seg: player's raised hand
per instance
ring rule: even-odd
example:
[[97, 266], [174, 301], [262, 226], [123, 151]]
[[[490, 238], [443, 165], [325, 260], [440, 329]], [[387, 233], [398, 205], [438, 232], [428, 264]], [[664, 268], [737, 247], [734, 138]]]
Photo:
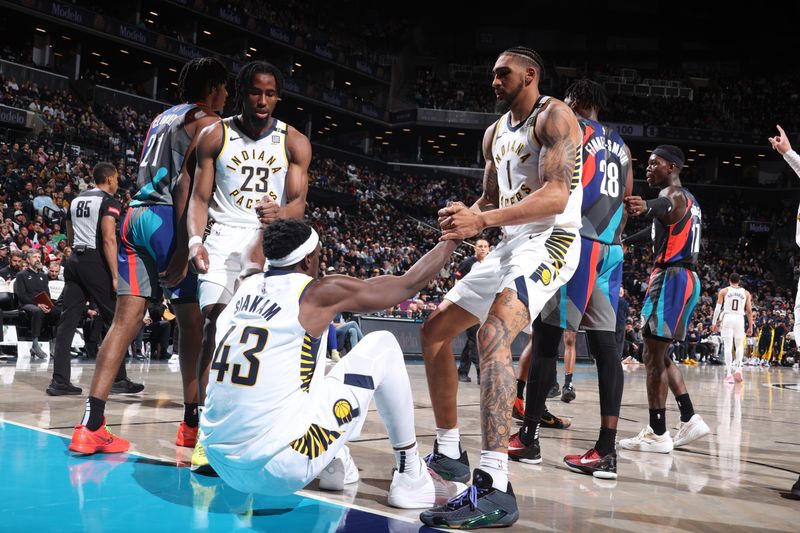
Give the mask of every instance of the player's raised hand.
[[768, 139], [773, 149], [777, 151], [779, 154], [783, 155], [792, 149], [792, 147], [784, 130], [780, 125], [776, 125], [779, 132], [779, 136], [769, 137]]
[[260, 202], [256, 202], [256, 210], [260, 223], [265, 227], [279, 218], [280, 205], [268, 195], [265, 195]]

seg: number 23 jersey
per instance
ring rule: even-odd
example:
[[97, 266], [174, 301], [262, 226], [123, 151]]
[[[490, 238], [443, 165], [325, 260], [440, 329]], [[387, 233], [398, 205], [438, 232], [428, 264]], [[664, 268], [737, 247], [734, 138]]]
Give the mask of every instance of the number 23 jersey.
[[255, 206], [266, 194], [282, 206], [286, 204], [285, 184], [289, 161], [287, 145], [288, 124], [274, 118], [271, 127], [257, 139], [250, 138], [242, 129], [237, 117], [229, 117], [222, 121], [224, 140], [215, 162], [215, 188], [209, 207], [209, 215], [215, 222], [233, 226], [248, 227], [259, 227]]

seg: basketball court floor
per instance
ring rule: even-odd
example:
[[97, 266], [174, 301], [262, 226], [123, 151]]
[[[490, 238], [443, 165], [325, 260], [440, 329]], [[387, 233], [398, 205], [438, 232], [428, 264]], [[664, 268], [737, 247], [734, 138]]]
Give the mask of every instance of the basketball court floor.
[[[44, 394], [53, 366], [23, 359], [0, 366], [0, 531], [218, 531], [245, 530], [286, 532], [333, 531], [427, 531], [418, 520], [418, 512], [393, 509], [385, 504], [394, 460], [381, 422], [373, 408], [359, 440], [350, 446], [362, 479], [343, 493], [319, 492], [315, 483], [290, 498], [243, 494], [228, 488], [220, 479], [191, 474], [188, 465], [192, 450], [174, 447], [175, 432], [183, 414], [178, 366], [159, 362], [129, 365], [130, 377], [147, 385], [140, 395], [111, 395], [106, 409], [110, 430], [132, 441], [131, 453], [80, 457], [66, 450], [72, 428], [82, 415], [85, 396], [50, 397]], [[550, 411], [573, 419], [569, 430], [541, 430], [543, 464], [535, 466], [510, 463], [510, 476], [520, 509], [520, 519], [510, 531], [740, 531], [800, 531], [800, 503], [788, 494], [800, 470], [800, 372], [789, 369], [746, 369], [744, 384], [724, 385], [721, 367], [682, 367], [695, 408], [712, 429], [710, 436], [666, 455], [619, 451], [618, 481], [604, 481], [571, 472], [561, 463], [564, 454], [583, 452], [593, 445], [600, 423], [595, 368], [579, 364], [575, 374], [576, 400], [570, 404], [549, 400]], [[634, 435], [648, 422], [644, 367], [627, 368], [619, 439]], [[474, 382], [459, 384], [459, 414], [463, 440], [473, 465], [477, 464], [480, 449], [479, 386]], [[415, 394], [416, 424], [422, 454], [430, 452], [435, 428], [422, 365], [410, 362], [408, 368]], [[74, 364], [73, 381], [87, 392], [94, 368], [92, 364]], [[673, 398], [668, 401], [668, 426], [673, 427], [679, 418]]]

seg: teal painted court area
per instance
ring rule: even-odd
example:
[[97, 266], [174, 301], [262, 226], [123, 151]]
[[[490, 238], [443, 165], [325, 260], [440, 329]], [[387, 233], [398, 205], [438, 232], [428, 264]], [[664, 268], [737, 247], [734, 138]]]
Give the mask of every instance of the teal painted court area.
[[126, 531], [230, 531], [235, 530], [296, 533], [312, 531], [327, 532], [383, 531], [404, 532], [429, 530], [412, 523], [302, 496], [277, 497], [243, 494], [228, 487], [218, 478], [195, 475], [186, 467], [132, 454], [77, 456], [67, 451], [68, 438], [6, 422], [0, 422], [0, 469], [3, 479], [0, 489], [0, 532], [80, 531], [91, 532]]

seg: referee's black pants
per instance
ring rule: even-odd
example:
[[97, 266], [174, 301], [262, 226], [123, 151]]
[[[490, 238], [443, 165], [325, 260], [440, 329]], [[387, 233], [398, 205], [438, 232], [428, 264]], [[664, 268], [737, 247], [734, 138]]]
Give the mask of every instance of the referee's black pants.
[[480, 374], [480, 369], [476, 337], [480, 324], [476, 324], [465, 329], [466, 341], [461, 353], [458, 371], [460, 375], [467, 376], [469, 372], [471, 363], [474, 363], [478, 377]]
[[[90, 301], [97, 307], [98, 312], [106, 327], [110, 328], [115, 310], [116, 301], [113, 289], [111, 273], [100, 251], [88, 249], [83, 252], [74, 252], [66, 262], [64, 270], [65, 285], [62, 296], [63, 306], [57, 330], [54, 354], [54, 365], [53, 380], [63, 383], [69, 383], [71, 374], [70, 362], [70, 350], [73, 338], [79, 323], [84, 314], [86, 303]], [[119, 380], [127, 378], [124, 358], [115, 379]]]

